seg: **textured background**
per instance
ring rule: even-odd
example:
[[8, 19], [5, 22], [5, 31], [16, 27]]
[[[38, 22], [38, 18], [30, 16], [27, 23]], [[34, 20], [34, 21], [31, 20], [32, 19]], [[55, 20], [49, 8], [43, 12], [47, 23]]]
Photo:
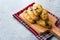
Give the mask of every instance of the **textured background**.
[[[59, 14], [60, 16], [59, 12], [60, 14], [60, 0], [0, 0], [0, 40], [39, 40], [29, 31], [21, 24], [16, 20], [14, 19], [12, 15], [22, 9], [28, 5], [33, 2], [37, 2], [41, 4], [44, 8], [48, 10], [52, 13], [58, 17], [60, 17]], [[55, 37], [54, 37], [52, 38], [50, 39], [52, 40], [59, 40]]]

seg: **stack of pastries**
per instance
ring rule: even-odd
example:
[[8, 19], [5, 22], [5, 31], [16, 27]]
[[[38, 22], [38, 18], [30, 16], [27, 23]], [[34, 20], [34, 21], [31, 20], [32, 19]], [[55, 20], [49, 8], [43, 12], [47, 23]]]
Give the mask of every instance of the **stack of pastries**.
[[46, 28], [49, 28], [50, 29], [52, 25], [51, 24], [48, 17], [48, 13], [41, 5], [36, 3], [35, 5], [34, 3], [34, 5], [30, 7], [22, 13], [26, 14], [24, 15], [23, 15], [26, 20], [32, 24], [36, 24]]

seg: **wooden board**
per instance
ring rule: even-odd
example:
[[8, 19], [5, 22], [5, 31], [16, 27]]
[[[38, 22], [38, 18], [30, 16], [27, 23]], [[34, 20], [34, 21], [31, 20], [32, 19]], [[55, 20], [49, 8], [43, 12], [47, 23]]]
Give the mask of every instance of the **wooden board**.
[[60, 28], [56, 27], [55, 22], [56, 24], [57, 18], [49, 14], [49, 18], [52, 24], [52, 29], [50, 31], [51, 33], [60, 39]]
[[24, 14], [23, 13], [18, 16], [25, 22], [32, 28], [38, 33], [41, 34], [47, 33], [45, 32], [49, 31], [49, 29], [41, 27], [40, 25], [36, 24], [32, 24], [26, 20], [23, 16]]

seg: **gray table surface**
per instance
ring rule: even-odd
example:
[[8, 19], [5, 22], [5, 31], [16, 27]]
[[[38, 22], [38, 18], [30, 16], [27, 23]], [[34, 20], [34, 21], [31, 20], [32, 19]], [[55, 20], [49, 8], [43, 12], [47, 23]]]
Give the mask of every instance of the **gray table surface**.
[[[14, 19], [12, 15], [25, 7], [29, 4], [33, 2], [37, 2], [41, 4], [44, 8], [51, 12], [58, 17], [60, 17], [60, 13], [59, 15], [60, 11], [60, 0], [0, 0], [0, 40], [39, 40], [29, 31], [21, 24], [16, 20]], [[50, 40], [59, 40], [55, 37], [54, 37]]]

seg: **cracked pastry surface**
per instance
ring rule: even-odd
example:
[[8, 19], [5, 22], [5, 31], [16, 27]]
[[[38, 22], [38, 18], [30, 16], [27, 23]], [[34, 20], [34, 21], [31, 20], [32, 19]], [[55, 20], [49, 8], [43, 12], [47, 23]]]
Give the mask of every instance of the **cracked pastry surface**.
[[31, 23], [35, 23], [35, 22], [28, 14], [26, 9], [23, 13], [25, 14], [23, 15], [25, 19]]
[[32, 7], [31, 7], [29, 8], [28, 8], [27, 12], [28, 10], [28, 15], [34, 20], [38, 20], [40, 18], [36, 16], [35, 17]]
[[46, 10], [44, 9], [43, 8], [42, 14], [40, 16], [42, 20], [44, 20], [48, 19], [48, 14]]
[[39, 4], [34, 4], [33, 7], [34, 15], [38, 16], [39, 15], [40, 15], [43, 9], [41, 5]]

